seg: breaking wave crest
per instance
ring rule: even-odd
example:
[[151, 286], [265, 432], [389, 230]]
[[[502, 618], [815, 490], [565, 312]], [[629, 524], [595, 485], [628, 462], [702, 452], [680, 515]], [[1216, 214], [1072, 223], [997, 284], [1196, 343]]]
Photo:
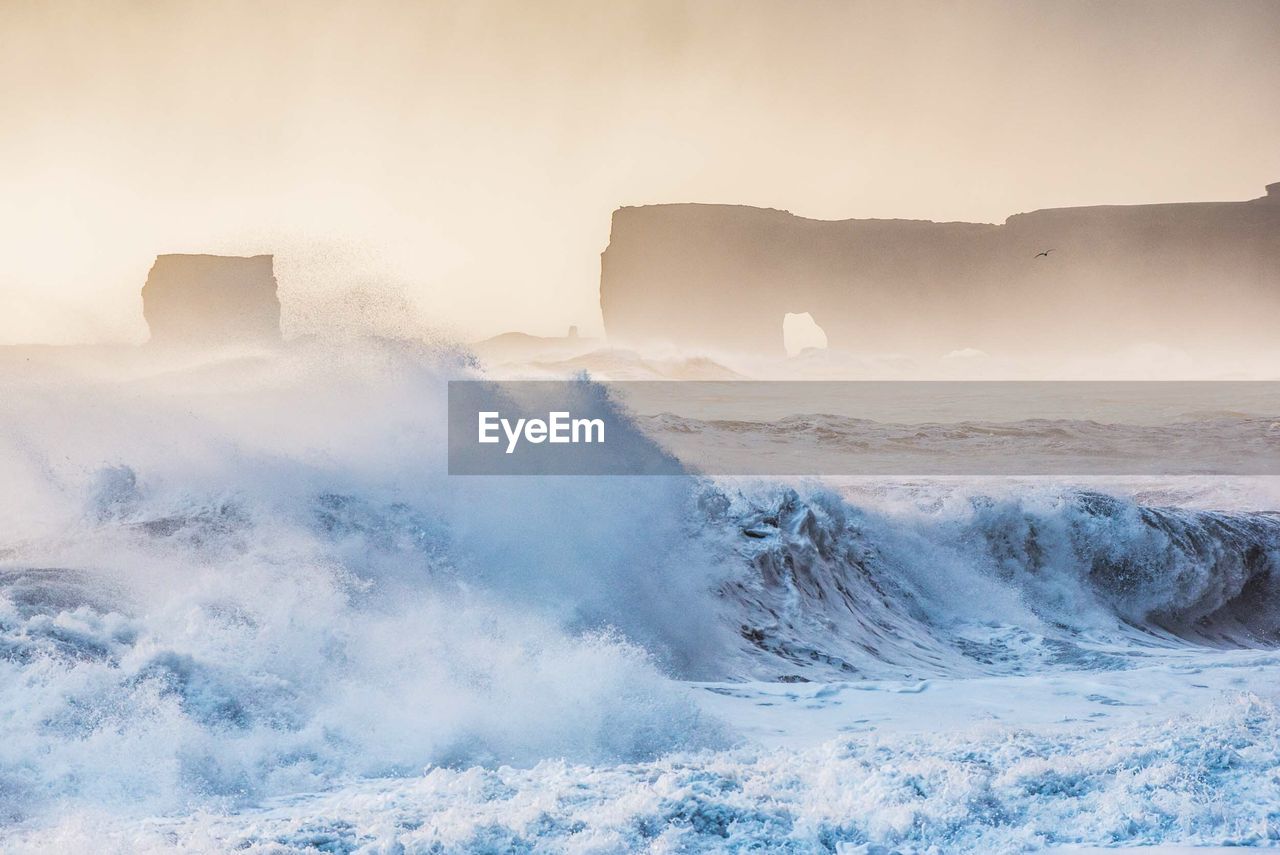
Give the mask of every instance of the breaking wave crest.
[[742, 530], [740, 551], [752, 571], [725, 588], [742, 613], [741, 636], [782, 677], [831, 676], [832, 672], [874, 677], [1019, 672], [1046, 667], [1121, 667], [1125, 655], [1169, 645], [1271, 646], [1280, 627], [1275, 585], [1280, 564], [1280, 514], [1155, 508], [1100, 493], [1045, 488], [1003, 498], [967, 494], [940, 507], [893, 513], [864, 509], [821, 489], [803, 497], [792, 489], [722, 499], [719, 512]]
[[790, 680], [1120, 668], [1128, 658], [1179, 645], [1270, 646], [1280, 632], [1275, 593], [1280, 521], [1274, 514], [1168, 510], [1106, 495], [1045, 487], [1002, 499], [974, 493], [905, 508], [863, 506], [825, 488], [715, 482], [693, 477], [448, 479], [444, 473], [444, 379], [474, 373], [464, 359], [394, 343], [368, 342], [335, 351], [302, 345], [276, 357], [96, 379], [74, 372], [34, 381], [8, 376], [0, 464], [9, 484], [0, 511], [0, 821], [21, 823], [68, 804], [148, 814], [253, 804], [265, 798], [321, 790], [354, 778], [418, 775], [429, 767], [528, 767], [550, 758], [584, 764], [632, 762], [733, 744], [735, 735], [700, 711], [674, 678]]

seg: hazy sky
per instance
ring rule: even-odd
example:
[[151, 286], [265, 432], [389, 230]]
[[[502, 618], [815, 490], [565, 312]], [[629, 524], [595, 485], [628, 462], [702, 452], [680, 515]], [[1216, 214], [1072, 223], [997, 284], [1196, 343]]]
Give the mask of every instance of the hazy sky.
[[139, 291], [154, 255], [162, 252], [275, 253], [287, 316], [339, 289], [400, 288], [427, 319], [469, 337], [513, 329], [559, 335], [570, 322], [598, 333], [598, 255], [607, 243], [610, 212], [620, 205], [681, 201], [731, 202], [783, 208], [814, 217], [895, 217], [997, 221], [1016, 211], [1077, 204], [1252, 198], [1280, 176], [1280, 2], [1083, 2], [752, 2], [748, 0], [669, 2], [75, 2], [0, 0], [0, 342], [144, 339]]

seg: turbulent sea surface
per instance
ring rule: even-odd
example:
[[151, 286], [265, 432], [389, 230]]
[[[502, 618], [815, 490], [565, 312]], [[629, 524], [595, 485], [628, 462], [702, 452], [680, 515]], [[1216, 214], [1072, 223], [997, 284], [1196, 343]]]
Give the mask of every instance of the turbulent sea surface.
[[[445, 473], [445, 379], [478, 375], [465, 358], [408, 344], [373, 341], [179, 365], [1, 367], [0, 393], [0, 841], [4, 852], [673, 852], [1008, 853], [1082, 846], [1280, 846], [1280, 521], [1277, 482], [1263, 478], [753, 480], [704, 477], [450, 478]], [[1275, 442], [1266, 422], [1254, 441]]]

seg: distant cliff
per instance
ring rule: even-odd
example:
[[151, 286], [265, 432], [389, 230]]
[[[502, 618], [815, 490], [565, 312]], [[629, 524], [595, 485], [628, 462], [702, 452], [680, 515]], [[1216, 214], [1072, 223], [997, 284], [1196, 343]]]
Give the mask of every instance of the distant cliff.
[[274, 343], [280, 340], [280, 306], [273, 269], [273, 257], [269, 255], [246, 257], [171, 254], [157, 256], [142, 290], [145, 318], [150, 328], [152, 343], [165, 345], [206, 346], [246, 343]]
[[610, 242], [602, 256], [601, 305], [607, 333], [614, 343], [670, 342], [687, 347], [780, 353], [784, 314], [808, 312], [827, 334], [830, 347], [859, 352], [933, 353], [968, 347], [1008, 351], [1075, 351], [1111, 339], [1118, 344], [1155, 341], [1177, 346], [1276, 344], [1280, 310], [1280, 184], [1272, 184], [1266, 197], [1245, 202], [1107, 206], [1045, 210], [1012, 216], [1002, 225], [895, 220], [814, 221], [777, 210], [725, 205], [679, 204], [624, 208], [614, 212]]

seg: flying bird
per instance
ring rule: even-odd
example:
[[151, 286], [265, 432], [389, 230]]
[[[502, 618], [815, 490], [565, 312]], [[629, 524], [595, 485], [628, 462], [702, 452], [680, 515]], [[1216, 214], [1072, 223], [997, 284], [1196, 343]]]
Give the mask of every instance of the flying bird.
[[1049, 254], [1055, 250], [1053, 249], [1049, 249], [1040, 252], [1035, 255], [1034, 258], [1044, 257], [1048, 257]]

